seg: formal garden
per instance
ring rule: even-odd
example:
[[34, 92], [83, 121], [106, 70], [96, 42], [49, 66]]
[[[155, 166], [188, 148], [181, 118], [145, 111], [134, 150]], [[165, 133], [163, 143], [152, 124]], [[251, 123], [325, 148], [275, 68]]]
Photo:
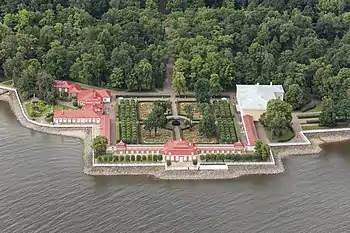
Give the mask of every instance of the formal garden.
[[119, 110], [119, 117], [120, 131], [121, 139], [123, 142], [131, 144], [135, 144], [139, 143], [139, 126], [137, 110], [137, 102], [134, 100], [122, 100], [120, 101]]
[[[155, 101], [139, 101], [138, 104], [138, 119], [141, 121], [147, 119], [149, 115], [152, 111]], [[168, 105], [169, 107], [167, 108], [166, 115], [170, 115], [172, 114], [171, 107], [171, 103], [168, 101], [156, 101], [159, 102], [164, 103]]]
[[25, 105], [26, 110], [29, 117], [37, 118], [38, 117], [43, 117], [50, 113], [52, 105], [47, 104], [43, 101], [41, 100], [36, 101], [26, 102]]
[[179, 101], [177, 104], [178, 112], [179, 110], [179, 115], [187, 116], [188, 114], [189, 109], [192, 109], [193, 113], [193, 119], [194, 121], [198, 121], [202, 118], [202, 114], [199, 105], [196, 103], [198, 102], [188, 101]]

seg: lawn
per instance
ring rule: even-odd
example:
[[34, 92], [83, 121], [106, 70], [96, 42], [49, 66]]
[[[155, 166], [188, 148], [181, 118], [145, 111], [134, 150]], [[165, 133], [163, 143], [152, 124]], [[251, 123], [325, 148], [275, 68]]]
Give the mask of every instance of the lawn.
[[271, 131], [266, 128], [265, 129], [266, 134], [270, 142], [274, 143], [277, 142], [287, 142], [294, 138], [295, 134], [291, 127], [284, 133], [284, 134], [278, 137], [272, 135]]
[[1, 85], [3, 85], [11, 87], [13, 85], [13, 81], [12, 80], [8, 80], [1, 83]]
[[320, 126], [317, 124], [315, 125], [304, 125], [306, 126], [301, 125], [302, 130], [311, 130], [322, 129], [326, 129], [329, 127]]
[[54, 105], [53, 109], [54, 111], [61, 110], [65, 110], [76, 109], [76, 108], [68, 106], [62, 105]]
[[29, 102], [25, 103], [25, 107], [29, 116], [32, 117], [41, 117], [46, 116], [49, 112], [50, 114], [51, 109], [51, 105], [48, 105], [43, 102], [44, 101], [39, 101], [36, 105], [36, 106], [31, 102]]
[[208, 143], [212, 144], [217, 143], [217, 137], [207, 138], [203, 136], [199, 135], [198, 130], [198, 125], [194, 125], [192, 128], [192, 130], [188, 129], [182, 131], [182, 137], [184, 140], [188, 140], [195, 143]]
[[196, 120], [200, 120], [202, 116], [200, 111], [196, 102], [179, 102], [177, 108], [178, 106], [179, 115], [183, 115], [186, 116], [185, 110], [185, 106], [188, 105], [192, 105], [194, 110], [194, 118], [192, 119]]
[[322, 111], [322, 107], [321, 102], [316, 102], [316, 104], [315, 108], [311, 109], [308, 111], [306, 112], [321, 112]]
[[173, 134], [171, 130], [164, 129], [162, 128], [157, 130], [157, 135], [154, 134], [154, 130], [150, 135], [149, 131], [144, 130], [141, 124], [140, 127], [140, 131], [141, 143], [146, 144], [157, 144], [155, 143], [163, 144], [173, 139]]

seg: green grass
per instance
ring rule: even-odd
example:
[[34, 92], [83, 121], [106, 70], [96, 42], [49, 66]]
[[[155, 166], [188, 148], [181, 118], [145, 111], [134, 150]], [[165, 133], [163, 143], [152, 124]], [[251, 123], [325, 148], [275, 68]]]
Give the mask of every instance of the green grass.
[[305, 112], [321, 112], [322, 111], [322, 107], [321, 102], [317, 102], [315, 108], [311, 109]]
[[302, 130], [310, 130], [323, 129], [327, 129], [328, 127], [321, 126], [317, 125], [307, 125], [305, 126], [301, 126]]
[[65, 110], [76, 109], [76, 108], [68, 106], [62, 105], [54, 105], [53, 108], [54, 111], [63, 110]]
[[14, 85], [13, 84], [13, 81], [12, 80], [9, 80], [2, 82], [1, 85], [10, 86]]
[[291, 127], [284, 133], [284, 134], [278, 137], [272, 135], [271, 131], [266, 128], [265, 129], [266, 134], [268, 137], [269, 141], [273, 143], [278, 142], [287, 142], [294, 138], [295, 134]]
[[25, 107], [29, 116], [32, 117], [41, 117], [46, 116], [49, 112], [50, 114], [51, 109], [51, 105], [48, 105], [46, 104], [42, 101], [40, 101], [37, 105], [37, 109], [35, 109], [33, 104], [34, 103], [30, 102], [25, 103]]

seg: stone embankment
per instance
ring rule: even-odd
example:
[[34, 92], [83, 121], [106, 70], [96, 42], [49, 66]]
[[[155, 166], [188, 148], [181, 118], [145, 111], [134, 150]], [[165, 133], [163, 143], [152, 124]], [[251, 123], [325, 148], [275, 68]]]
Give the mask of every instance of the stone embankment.
[[58, 128], [41, 126], [33, 123], [29, 122], [23, 114], [19, 103], [14, 93], [10, 93], [12, 94], [7, 94], [0, 96], [0, 100], [3, 101], [8, 102], [11, 108], [17, 119], [23, 126], [36, 131], [55, 135], [59, 135], [78, 138], [83, 140], [83, 148], [84, 146], [83, 155], [84, 167], [91, 167], [92, 162], [91, 155], [92, 154], [91, 147], [91, 129], [87, 128], [81, 129], [83, 128]]
[[183, 170], [179, 171], [173, 170], [165, 170], [165, 167], [161, 166], [155, 167], [101, 167], [84, 168], [84, 172], [85, 174], [97, 176], [112, 175], [140, 175], [138, 176], [144, 175], [154, 177], [158, 179], [167, 180], [210, 180], [227, 179], [231, 179], [239, 177], [245, 175], [264, 175], [279, 174], [284, 172], [283, 163], [279, 157], [275, 157], [276, 165], [229, 165], [227, 170]]

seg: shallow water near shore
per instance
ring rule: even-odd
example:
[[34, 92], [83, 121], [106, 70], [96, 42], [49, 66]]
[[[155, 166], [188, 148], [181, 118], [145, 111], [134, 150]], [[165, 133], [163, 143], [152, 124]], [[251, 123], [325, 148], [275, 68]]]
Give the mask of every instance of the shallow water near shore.
[[350, 142], [339, 146], [345, 149], [313, 156], [291, 157], [283, 161], [287, 170], [284, 174], [269, 176], [246, 176], [233, 180], [217, 181], [165, 181], [144, 177], [93, 177], [84, 175], [81, 154], [82, 143], [77, 139], [44, 134], [32, 131], [21, 126], [6, 103], [0, 102], [0, 154], [2, 158], [0, 162], [0, 212], [1, 232], [134, 232], [138, 233], [161, 232], [287, 232], [349, 232], [350, 202]]

